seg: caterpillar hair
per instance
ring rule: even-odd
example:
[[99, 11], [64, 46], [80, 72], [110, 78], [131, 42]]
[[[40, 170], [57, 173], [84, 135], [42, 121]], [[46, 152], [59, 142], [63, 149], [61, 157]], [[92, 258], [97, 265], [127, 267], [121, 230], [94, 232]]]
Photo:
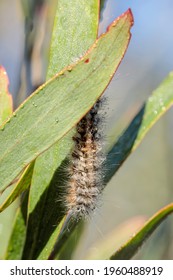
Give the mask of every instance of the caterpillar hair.
[[69, 166], [69, 179], [67, 187], [66, 203], [67, 209], [68, 214], [73, 217], [78, 219], [82, 217], [88, 216], [96, 207], [102, 190], [103, 190], [102, 166], [104, 161], [104, 158], [102, 148], [102, 130], [101, 126], [102, 122], [102, 118], [100, 113], [103, 102], [103, 98], [98, 100], [91, 110], [82, 119], [77, 125], [76, 134], [73, 138], [74, 142], [74, 148], [71, 155], [71, 162]]

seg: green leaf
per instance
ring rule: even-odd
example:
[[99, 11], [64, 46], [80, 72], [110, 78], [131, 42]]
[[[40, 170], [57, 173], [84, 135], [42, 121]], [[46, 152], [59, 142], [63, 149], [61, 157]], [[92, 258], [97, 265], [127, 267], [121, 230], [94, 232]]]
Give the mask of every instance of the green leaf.
[[16, 185], [15, 185], [10, 193], [4, 202], [0, 206], [0, 212], [4, 211], [16, 198], [26, 190], [29, 188], [31, 181], [34, 165], [34, 163], [31, 163], [25, 170], [19, 179]]
[[2, 189], [13, 180], [25, 166], [35, 159], [38, 155], [47, 149], [64, 136], [87, 112], [101, 95], [111, 79], [121, 60], [127, 47], [130, 37], [129, 30], [132, 24], [132, 17], [129, 11], [113, 23], [105, 35], [101, 36], [86, 55], [76, 65], [69, 67], [57, 75], [42, 86], [29, 98], [22, 104], [5, 125], [2, 126], [0, 132], [0, 183]]
[[8, 249], [7, 247], [6, 259], [11, 260], [17, 260], [21, 259], [22, 254], [23, 246], [25, 240], [26, 228], [21, 210], [19, 208], [18, 211], [16, 213], [15, 225], [13, 228], [12, 235], [9, 242]]
[[131, 259], [136, 253], [140, 247], [144, 242], [154, 231], [160, 224], [160, 223], [166, 219], [168, 215], [170, 215], [173, 211], [173, 203], [172, 203], [163, 208], [152, 217], [150, 219], [142, 228], [140, 231], [139, 231], [125, 244], [113, 255], [112, 255], [110, 259], [113, 260], [124, 260]]
[[73, 259], [74, 254], [79, 242], [83, 232], [85, 223], [83, 222], [85, 221], [80, 221], [80, 222], [77, 227], [76, 226], [72, 233], [68, 239], [67, 242], [64, 242], [64, 246], [62, 246], [62, 248], [56, 259], [63, 260], [69, 260]]
[[99, 10], [99, 0], [87, 0], [89, 1], [81, 0], [59, 0], [57, 3], [57, 8], [55, 17], [53, 30], [51, 42], [49, 62], [47, 77], [48, 78], [52, 77], [56, 73], [60, 71], [65, 67], [79, 60], [79, 58], [83, 56], [96, 39], [97, 35], [98, 24]]
[[134, 144], [133, 149], [134, 150], [136, 149], [146, 134], [151, 128], [161, 117], [173, 104], [173, 72], [170, 72], [169, 74], [160, 85], [153, 93], [149, 98], [147, 102], [144, 106], [145, 106], [145, 113], [143, 117], [142, 124], [139, 129], [138, 136]]
[[[75, 239], [75, 244], [70, 244], [72, 243], [70, 242], [74, 240], [74, 233], [75, 233], [79, 234], [78, 237], [79, 237], [81, 231], [83, 227], [83, 225], [81, 221], [79, 222], [77, 228], [76, 225], [77, 225], [75, 221], [67, 218], [69, 217], [65, 216], [64, 217], [54, 231], [50, 237], [47, 243], [37, 258], [42, 260], [47, 259], [56, 259], [54, 258], [61, 259], [62, 255], [66, 256], [66, 252], [64, 252], [65, 248], [68, 248], [68, 253], [67, 251], [68, 256], [71, 256], [72, 252], [73, 251], [69, 251], [70, 248], [75, 248], [77, 243], [76, 237]], [[64, 230], [68, 227], [68, 231]]]
[[[7, 75], [5, 70], [1, 65], [0, 70], [0, 125], [12, 114], [13, 108], [12, 96], [9, 94], [8, 87], [9, 83]], [[16, 219], [15, 226], [16, 224], [17, 231], [14, 231], [14, 233], [15, 234], [11, 236], [11, 242], [9, 242], [9, 246], [8, 246], [6, 258], [9, 259], [20, 259], [21, 255], [22, 247], [21, 245], [23, 241], [24, 243], [25, 237], [25, 227], [23, 221], [23, 217], [21, 220], [21, 213], [22, 215], [21, 211], [19, 216], [17, 213]], [[6, 201], [0, 208], [0, 212], [4, 210], [14, 199], [13, 194], [11, 198], [9, 195], [9, 197]], [[2, 189], [2, 193], [6, 189]], [[17, 235], [15, 235], [16, 232], [17, 232]], [[12, 249], [16, 248], [15, 249], [15, 250]]]
[[8, 90], [8, 87], [9, 83], [7, 74], [5, 70], [1, 65], [0, 67], [0, 125], [11, 115], [13, 110], [12, 107], [12, 97]]
[[[57, 165], [57, 169], [50, 182], [50, 172], [49, 167], [45, 170], [48, 170], [48, 173], [45, 171], [43, 176], [42, 185], [37, 184], [39, 180], [40, 173], [34, 175], [33, 182], [32, 193], [30, 194], [29, 213], [27, 229], [27, 236], [23, 255], [23, 259], [35, 259], [41, 252], [44, 247], [45, 251], [41, 254], [45, 255], [48, 254], [52, 247], [58, 235], [59, 231], [58, 226], [63, 216], [62, 212], [63, 210], [62, 199], [63, 201], [63, 187], [62, 189], [64, 178], [63, 173], [60, 166], [59, 168]], [[42, 157], [36, 162], [41, 168], [41, 164]], [[47, 152], [47, 157], [52, 155], [52, 149], [49, 154]], [[54, 161], [54, 166], [53, 172], [56, 167], [57, 162]], [[61, 148], [59, 145], [59, 149], [56, 151], [57, 155]], [[64, 162], [61, 164], [66, 166], [66, 162]], [[39, 172], [38, 166], [36, 169]], [[37, 188], [34, 186], [40, 186]], [[60, 156], [59, 160], [62, 158]]]
[[[4, 120], [5, 120], [11, 115], [13, 110], [13, 106], [12, 97], [8, 90], [9, 82], [7, 74], [5, 70], [1, 65], [0, 67], [0, 124], [2, 124]], [[3, 201], [3, 203], [0, 207], [0, 212], [1, 212], [7, 208], [29, 185], [29, 175], [31, 178], [32, 172], [31, 174], [31, 169], [32, 168], [28, 169], [28, 166], [25, 171], [21, 177], [18, 181], [18, 183], [13, 187], [11, 192], [5, 200], [4, 203], [2, 197], [1, 198], [1, 204]], [[9, 187], [9, 185], [7, 185], [3, 190], [2, 188], [0, 194], [1, 194], [6, 191], [7, 187]], [[15, 183], [13, 181], [10, 185]]]
[[51, 235], [50, 237], [49, 235], [48, 241], [39, 253], [37, 257], [37, 259], [41, 260], [45, 260], [48, 259], [49, 256], [55, 243], [56, 243], [57, 237], [59, 234], [61, 230], [61, 228], [64, 222], [64, 219], [62, 219], [58, 225], [54, 230]]
[[72, 236], [73, 232], [76, 228], [78, 226], [79, 226], [81, 221], [73, 219], [71, 219], [71, 216], [67, 214], [64, 218], [64, 220], [61, 227], [57, 238], [56, 243], [55, 242], [53, 248], [50, 252], [48, 260], [49, 259], [58, 259], [59, 254], [60, 256], [61, 251], [64, 246], [65, 242]]
[[5, 259], [12, 260], [20, 260], [22, 256], [23, 248], [26, 236], [27, 211], [27, 207], [26, 206], [28, 202], [28, 192], [26, 192], [22, 200], [20, 208], [17, 210], [13, 228], [11, 235], [6, 253], [6, 255]]
[[107, 183], [117, 171], [121, 166], [128, 156], [137, 148], [144, 138], [146, 134], [151, 128], [161, 117], [173, 104], [173, 72], [171, 72], [165, 80], [161, 84], [153, 93], [134, 118], [130, 124], [115, 144], [110, 151], [107, 156], [106, 165], [105, 183]]
[[[60, 180], [57, 175], [59, 173], [57, 168], [61, 169], [61, 165], [73, 146], [72, 138], [74, 134], [74, 130], [71, 130], [69, 133], [36, 160], [30, 191], [28, 227], [28, 233], [24, 253], [24, 258], [32, 258], [35, 251], [37, 251], [37, 240], [40, 234], [43, 234], [45, 228], [48, 233], [49, 240], [42, 252], [39, 258], [47, 259], [55, 243], [59, 229], [54, 226], [56, 224], [61, 220], [62, 216], [57, 210], [57, 203], [54, 203], [57, 192], [57, 184]], [[81, 57], [95, 41], [97, 36], [99, 7], [99, 1], [97, 0], [81, 1], [73, 0], [58, 0], [50, 48], [50, 56], [47, 77], [48, 78], [64, 67], [72, 63]], [[45, 220], [49, 217], [49, 222], [45, 227]], [[42, 241], [45, 242], [45, 237], [42, 235]], [[55, 172], [56, 178], [52, 178]], [[55, 182], [55, 186], [50, 182]], [[53, 216], [54, 211], [57, 214]], [[63, 177], [61, 173], [59, 177]], [[54, 219], [50, 219], [52, 215]], [[41, 248], [43, 247], [39, 244]]]

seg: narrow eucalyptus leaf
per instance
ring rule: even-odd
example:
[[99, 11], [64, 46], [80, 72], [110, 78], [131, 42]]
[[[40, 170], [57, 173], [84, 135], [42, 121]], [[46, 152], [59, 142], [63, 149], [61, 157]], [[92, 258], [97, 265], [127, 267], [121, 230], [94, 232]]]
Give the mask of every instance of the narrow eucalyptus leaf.
[[152, 217], [146, 223], [137, 233], [114, 254], [109, 258], [112, 260], [126, 260], [130, 259], [136, 254], [138, 250], [142, 245], [150, 236], [154, 231], [160, 224], [163, 221], [173, 212], [173, 203], [172, 203], [163, 208]]

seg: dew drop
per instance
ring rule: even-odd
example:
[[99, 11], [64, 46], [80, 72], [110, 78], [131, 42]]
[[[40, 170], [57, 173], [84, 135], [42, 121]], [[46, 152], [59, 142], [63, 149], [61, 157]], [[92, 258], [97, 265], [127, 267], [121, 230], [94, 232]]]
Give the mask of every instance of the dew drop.
[[32, 104], [35, 108], [36, 107], [39, 105], [35, 104], [35, 102], [32, 102]]
[[59, 121], [59, 119], [57, 118], [55, 120], [57, 124]]
[[162, 99], [160, 99], [160, 103], [161, 109], [162, 111], [166, 110], [166, 106], [165, 108], [164, 103]]

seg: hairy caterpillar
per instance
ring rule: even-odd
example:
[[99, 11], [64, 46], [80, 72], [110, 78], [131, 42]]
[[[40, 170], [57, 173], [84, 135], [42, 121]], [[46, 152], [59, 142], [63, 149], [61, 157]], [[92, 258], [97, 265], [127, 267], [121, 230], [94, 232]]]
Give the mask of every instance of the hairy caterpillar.
[[102, 118], [100, 115], [100, 110], [103, 102], [103, 98], [98, 100], [91, 110], [87, 114], [78, 124], [76, 130], [77, 130], [76, 134], [73, 138], [74, 142], [74, 149], [71, 156], [71, 163], [69, 167], [69, 177], [66, 200], [66, 203], [68, 214], [76, 218], [80, 218], [88, 215], [95, 209], [100, 195], [103, 188], [102, 171], [102, 167], [104, 160], [102, 149], [102, 143], [101, 128]]

